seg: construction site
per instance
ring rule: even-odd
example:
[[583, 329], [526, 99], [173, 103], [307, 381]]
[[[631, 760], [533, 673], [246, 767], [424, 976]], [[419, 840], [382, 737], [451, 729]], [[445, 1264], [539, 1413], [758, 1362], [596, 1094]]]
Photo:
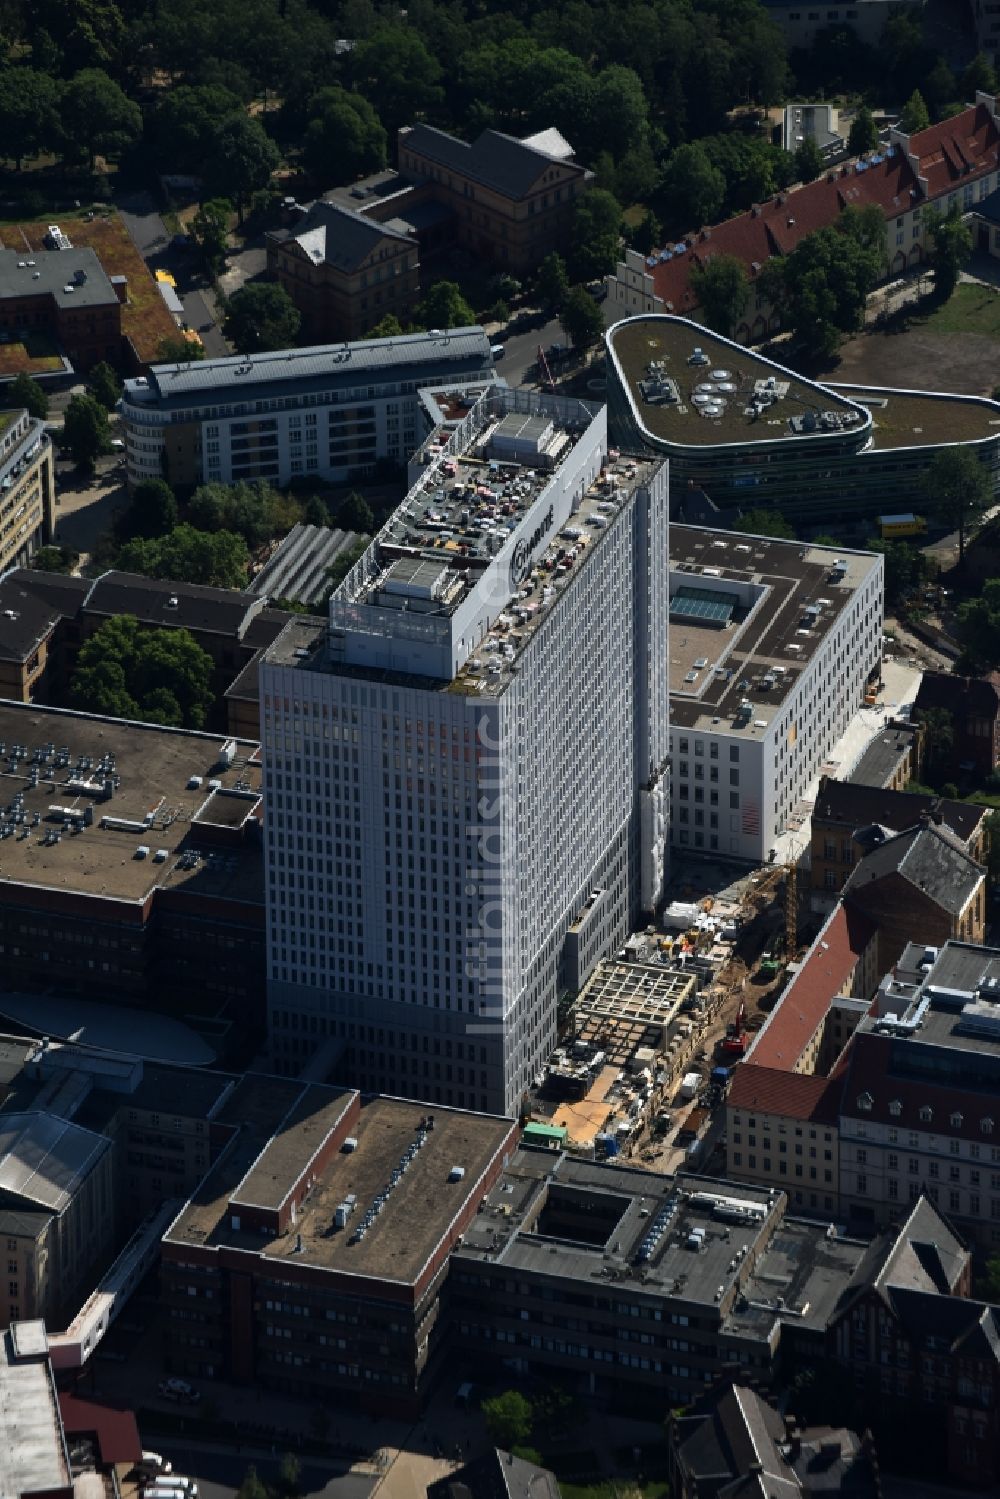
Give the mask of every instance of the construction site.
[[[559, 1045], [536, 1080], [526, 1111], [530, 1139], [598, 1159], [625, 1157], [664, 1173], [695, 1164], [704, 1169], [719, 1141], [712, 1122], [724, 1097], [731, 1067], [739, 1061], [784, 987], [788, 973], [804, 949], [809, 920], [807, 880], [800, 880], [798, 864], [764, 866], [707, 895], [692, 884], [700, 871], [688, 869], [658, 924], [632, 936], [616, 957], [600, 961], [563, 1015]], [[701, 872], [704, 884], [721, 884], [707, 865]]]

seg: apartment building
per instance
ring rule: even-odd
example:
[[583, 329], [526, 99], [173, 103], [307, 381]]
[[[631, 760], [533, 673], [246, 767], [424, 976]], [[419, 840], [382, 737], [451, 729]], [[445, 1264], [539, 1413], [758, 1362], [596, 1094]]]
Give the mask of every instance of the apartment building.
[[0, 572], [27, 562], [40, 545], [51, 541], [55, 528], [55, 496], [53, 451], [44, 423], [22, 410], [0, 411]]
[[995, 66], [1000, 54], [1000, 3], [996, 0], [972, 0], [978, 50], [984, 53]]
[[[608, 282], [608, 302], [623, 318], [642, 313], [695, 314], [698, 304], [691, 285], [691, 269], [704, 266], [715, 254], [733, 255], [744, 264], [750, 285], [750, 298], [746, 312], [732, 332], [737, 343], [757, 342], [781, 329], [781, 312], [760, 295], [755, 282], [761, 268], [772, 256], [789, 254], [806, 234], [833, 223], [848, 206], [878, 205], [886, 219], [886, 276], [897, 276], [923, 263], [929, 249], [923, 210], [929, 205], [970, 214], [1000, 186], [998, 100], [978, 90], [975, 103], [957, 115], [911, 135], [893, 127], [889, 140], [856, 161], [830, 170], [813, 182], [777, 194], [725, 223], [695, 228], [683, 239], [645, 256], [629, 249]], [[975, 0], [984, 11], [980, 26], [1000, 26], [992, 17], [996, 0]], [[805, 24], [820, 25], [820, 8], [795, 7]], [[854, 9], [866, 8], [863, 0]]]
[[533, 271], [548, 252], [567, 248], [575, 203], [593, 182], [593, 174], [572, 160], [572, 147], [553, 129], [520, 140], [493, 129], [485, 130], [470, 144], [423, 122], [398, 131], [398, 160], [400, 173], [418, 184], [428, 184], [435, 201], [451, 210], [454, 240], [478, 256], [516, 274]]
[[373, 340], [153, 367], [148, 375], [126, 381], [121, 406], [126, 442], [128, 484], [163, 475], [175, 486], [263, 477], [280, 486], [310, 475], [332, 482], [370, 476], [380, 458], [403, 465], [424, 434], [417, 393], [424, 387], [480, 380], [492, 373], [490, 341], [482, 330], [476, 327], [407, 335], [396, 339]]
[[413, 1103], [381, 1098], [362, 1105], [357, 1092], [252, 1075], [241, 1081], [216, 1118], [234, 1133], [229, 1147], [172, 1223], [162, 1241], [161, 1282], [167, 1313], [167, 1363], [178, 1374], [204, 1379], [220, 1377], [352, 1411], [389, 1416], [415, 1416], [445, 1353], [442, 1294], [451, 1252], [500, 1174], [519, 1128], [512, 1120], [447, 1110], [425, 1115]]
[[789, 49], [807, 49], [812, 47], [820, 33], [832, 30], [849, 29], [864, 46], [873, 47], [879, 43], [886, 21], [893, 15], [909, 9], [920, 10], [922, 0], [837, 0], [833, 3], [811, 0], [762, 0], [767, 15], [780, 27]]
[[603, 408], [496, 386], [461, 423], [329, 603], [329, 622], [296, 619], [264, 654], [260, 671], [268, 876], [268, 963], [271, 1046], [277, 1065], [297, 1070], [320, 1045], [339, 1047], [338, 1069], [365, 1088], [512, 1115], [556, 1041], [556, 1006], [569, 945], [598, 957], [615, 950], [662, 896], [666, 850], [668, 493], [664, 467], [610, 456]]
[[669, 668], [672, 766], [671, 827], [674, 846], [759, 864], [765, 861], [812, 781], [863, 701], [867, 682], [880, 663], [883, 619], [883, 562], [879, 556], [673, 524], [669, 576], [671, 633]]
[[959, 443], [978, 456], [995, 487], [1000, 480], [1000, 403], [978, 397], [892, 388], [816, 383], [683, 317], [661, 314], [628, 316], [607, 331], [609, 425], [614, 441], [629, 452], [654, 452], [670, 459], [673, 485], [704, 491], [719, 508], [774, 506], [800, 524], [826, 528], [833, 519], [849, 521], [883, 514], [890, 499], [905, 509], [936, 451]]
[[1000, 1050], [998, 996], [1000, 992], [1000, 954], [996, 949], [950, 940], [939, 948], [911, 942], [881, 986], [869, 1014], [859, 1025], [848, 1055], [840, 1107], [841, 1210], [857, 1225], [878, 1227], [897, 1221], [925, 1192], [970, 1243], [994, 1253], [1000, 1242], [1000, 1143], [995, 1143]]
[[334, 201], [318, 200], [292, 229], [271, 230], [266, 236], [268, 268], [302, 314], [303, 329], [310, 341], [358, 340], [390, 314], [405, 323], [420, 296], [418, 243], [400, 220], [383, 223]]
[[874, 847], [884, 842], [888, 836], [930, 820], [948, 829], [963, 845], [971, 858], [979, 864], [985, 863], [988, 837], [987, 808], [926, 795], [822, 777], [811, 820], [810, 875], [812, 909], [825, 912], [834, 908], [857, 863]]
[[122, 352], [121, 304], [126, 294], [125, 284], [113, 285], [94, 249], [71, 247], [30, 252], [0, 248], [0, 328], [10, 337], [29, 336], [31, 332], [47, 334], [77, 369], [85, 370], [101, 360], [120, 363]]

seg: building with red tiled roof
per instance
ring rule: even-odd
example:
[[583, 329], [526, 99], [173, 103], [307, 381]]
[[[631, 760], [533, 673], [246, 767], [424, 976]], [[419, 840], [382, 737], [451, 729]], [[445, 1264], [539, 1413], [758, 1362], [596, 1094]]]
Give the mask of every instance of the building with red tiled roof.
[[878, 205], [885, 215], [887, 228], [886, 276], [897, 276], [922, 262], [926, 249], [922, 210], [929, 204], [970, 212], [1000, 185], [1000, 106], [995, 96], [978, 92], [975, 103], [956, 116], [910, 136], [893, 128], [889, 142], [846, 166], [830, 169], [815, 181], [781, 193], [726, 222], [699, 230], [647, 257], [629, 249], [608, 282], [608, 301], [624, 316], [640, 312], [671, 312], [690, 316], [698, 307], [690, 282], [691, 268], [704, 266], [717, 253], [733, 255], [745, 265], [751, 285], [751, 302], [732, 335], [738, 343], [749, 343], [762, 339], [780, 328], [780, 313], [756, 293], [752, 284], [764, 263], [774, 255], [790, 253], [805, 235], [833, 223], [845, 208]]
[[811, 1074], [829, 1069], [862, 1016], [881, 975], [876, 972], [877, 926], [855, 907], [841, 904], [831, 913], [804, 960], [752, 1044], [745, 1060], [757, 1067], [774, 1068], [784, 1072]]
[[838, 1114], [843, 1078], [840, 1068], [831, 1077], [793, 1072], [746, 1062], [735, 1068], [726, 1101], [727, 1174], [730, 1178], [787, 1191], [795, 1210], [836, 1215], [840, 1214], [839, 1183]]

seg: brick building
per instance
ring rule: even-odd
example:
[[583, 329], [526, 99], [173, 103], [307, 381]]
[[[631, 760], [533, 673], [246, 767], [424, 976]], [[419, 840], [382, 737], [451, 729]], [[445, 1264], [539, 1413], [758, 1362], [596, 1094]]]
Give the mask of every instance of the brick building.
[[416, 240], [399, 220], [383, 223], [335, 202], [318, 200], [291, 230], [274, 230], [267, 234], [267, 266], [302, 314], [303, 328], [311, 342], [361, 339], [386, 316], [393, 315], [405, 324], [419, 298], [419, 248]]
[[121, 305], [127, 290], [124, 284], [113, 285], [94, 249], [70, 248], [28, 252], [0, 249], [0, 329], [11, 338], [42, 332], [55, 342], [76, 369], [84, 370], [101, 361], [120, 362], [122, 349]]
[[362, 1108], [359, 1094], [300, 1082], [250, 1076], [241, 1082], [217, 1116], [217, 1126], [239, 1126], [239, 1133], [169, 1229], [162, 1243], [162, 1295], [168, 1311], [168, 1365], [179, 1374], [280, 1388], [283, 1393], [381, 1414], [414, 1415], [445, 1351], [441, 1298], [451, 1253], [501, 1172], [519, 1130], [514, 1121], [439, 1108], [426, 1117], [417, 1105], [379, 1097]]
[[220, 1046], [252, 1044], [254, 1028], [263, 1026], [264, 970], [264, 892], [259, 830], [261, 771], [257, 745], [214, 737], [10, 703], [0, 704], [0, 739], [7, 748], [0, 764], [0, 837], [0, 956], [8, 989], [68, 991], [186, 1015], [212, 1015]]
[[985, 862], [988, 834], [986, 823], [988, 808], [930, 796], [822, 777], [811, 821], [810, 880], [814, 910], [831, 910], [857, 864], [874, 845], [890, 833], [910, 829], [926, 817], [946, 828], [958, 839], [976, 863]]
[[923, 675], [914, 704], [914, 713], [941, 712], [950, 715], [953, 743], [947, 767], [957, 780], [966, 775], [966, 766], [980, 776], [987, 776], [1000, 766], [1000, 673], [994, 672], [980, 679], [929, 671]]
[[909, 781], [920, 779], [922, 735], [921, 726], [908, 720], [896, 720], [890, 719], [867, 747], [847, 779], [851, 784], [904, 792]]

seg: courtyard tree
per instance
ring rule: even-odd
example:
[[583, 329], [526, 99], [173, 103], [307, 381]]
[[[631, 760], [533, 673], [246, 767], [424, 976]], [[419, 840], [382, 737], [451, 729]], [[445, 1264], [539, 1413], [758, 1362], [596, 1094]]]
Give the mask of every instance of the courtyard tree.
[[570, 285], [565, 260], [553, 250], [542, 259], [537, 273], [536, 284], [538, 293], [547, 307], [557, 310], [562, 304]]
[[64, 416], [63, 440], [78, 468], [93, 470], [97, 457], [109, 450], [110, 440], [107, 412], [103, 405], [89, 394], [76, 394], [71, 397]]
[[799, 144], [794, 153], [794, 168], [795, 174], [799, 181], [806, 183], [813, 181], [822, 173], [824, 166], [824, 156], [813, 138], [809, 137]]
[[855, 115], [850, 127], [848, 138], [848, 151], [853, 156], [859, 156], [877, 147], [879, 138], [878, 128], [871, 110], [866, 105], [862, 105]]
[[899, 120], [899, 128], [908, 135], [924, 130], [930, 125], [930, 118], [926, 102], [918, 89], [914, 89], [902, 109]]
[[42, 386], [23, 371], [10, 383], [0, 388], [0, 401], [8, 408], [25, 408], [32, 417], [43, 420], [47, 417], [49, 408], [48, 398]]
[[149, 629], [127, 614], [108, 620], [80, 649], [69, 686], [71, 704], [92, 713], [188, 728], [201, 728], [214, 699], [212, 685], [213, 661], [187, 629]]
[[703, 266], [695, 266], [691, 272], [691, 287], [704, 316], [707, 326], [726, 337], [731, 337], [735, 326], [745, 311], [749, 300], [749, 286], [745, 266], [737, 257], [725, 254], [713, 255]]
[[301, 325], [301, 316], [285, 289], [275, 283], [258, 282], [245, 285], [234, 292], [227, 302], [223, 333], [238, 352], [244, 354], [293, 347]]
[[210, 198], [201, 203], [190, 224], [190, 230], [210, 267], [214, 272], [220, 270], [224, 263], [228, 240], [229, 223], [233, 212], [233, 206], [229, 198]]
[[598, 188], [594, 188], [577, 199], [574, 210], [568, 271], [574, 281], [585, 282], [605, 275], [612, 271], [620, 252], [622, 217], [621, 205], [611, 192]]
[[661, 180], [660, 197], [663, 212], [676, 232], [683, 233], [714, 223], [720, 214], [726, 195], [726, 179], [722, 171], [714, 166], [705, 148], [698, 142], [678, 146], [668, 161]]
[[786, 323], [806, 349], [829, 356], [836, 350], [843, 336], [860, 330], [863, 326], [868, 294], [876, 284], [884, 266], [884, 217], [876, 204], [872, 213], [867, 209], [846, 208], [835, 223], [805, 236], [788, 256], [771, 258], [763, 267], [757, 282], [762, 295], [772, 304], [783, 308]]
[[603, 332], [604, 320], [601, 307], [583, 285], [570, 288], [563, 302], [559, 315], [559, 322], [575, 349], [585, 349], [597, 342]]
[[495, 1445], [507, 1450], [527, 1444], [531, 1435], [533, 1420], [531, 1406], [525, 1396], [515, 1390], [509, 1390], [482, 1402], [482, 1409], [490, 1439]]
[[245, 206], [251, 195], [267, 186], [281, 159], [277, 146], [257, 119], [241, 114], [224, 120], [214, 133], [201, 173], [212, 197], [230, 197], [237, 207], [238, 220], [241, 224]]
[[63, 91], [60, 111], [65, 153], [72, 157], [82, 149], [92, 169], [98, 153], [103, 156], [119, 155], [138, 139], [142, 131], [142, 117], [139, 108], [105, 72], [94, 68], [78, 72]]
[[327, 185], [347, 184], [359, 176], [384, 168], [387, 160], [388, 140], [386, 132], [373, 106], [361, 95], [337, 86], [330, 86], [319, 91], [309, 103], [310, 116], [303, 142], [303, 161], [313, 176]]
[[993, 494], [991, 479], [975, 451], [963, 446], [947, 446], [937, 452], [926, 469], [923, 486], [928, 506], [941, 523], [957, 531], [959, 548], [959, 568], [964, 565], [966, 540], [975, 531], [992, 502]]
[[122, 381], [114, 369], [104, 360], [92, 367], [86, 383], [86, 391], [109, 411], [114, 409], [121, 395]]
[[116, 562], [117, 568], [156, 578], [166, 578], [224, 588], [242, 588], [246, 586], [249, 561], [248, 545], [240, 535], [224, 530], [211, 535], [185, 523], [178, 526], [166, 536], [150, 539], [135, 539], [121, 549]]
[[173, 491], [164, 479], [149, 479], [140, 482], [132, 492], [130, 503], [117, 528], [119, 536], [123, 541], [138, 537], [150, 538], [165, 535], [174, 529], [178, 522], [178, 507]]
[[419, 320], [425, 328], [446, 329], [473, 325], [476, 321], [474, 311], [462, 294], [457, 282], [442, 279], [431, 285], [418, 309]]
[[931, 259], [934, 270], [934, 291], [939, 300], [947, 300], [955, 289], [960, 272], [971, 256], [973, 247], [973, 233], [964, 221], [961, 210], [957, 204], [944, 213], [932, 205], [924, 209], [924, 226], [929, 231], [933, 246]]

